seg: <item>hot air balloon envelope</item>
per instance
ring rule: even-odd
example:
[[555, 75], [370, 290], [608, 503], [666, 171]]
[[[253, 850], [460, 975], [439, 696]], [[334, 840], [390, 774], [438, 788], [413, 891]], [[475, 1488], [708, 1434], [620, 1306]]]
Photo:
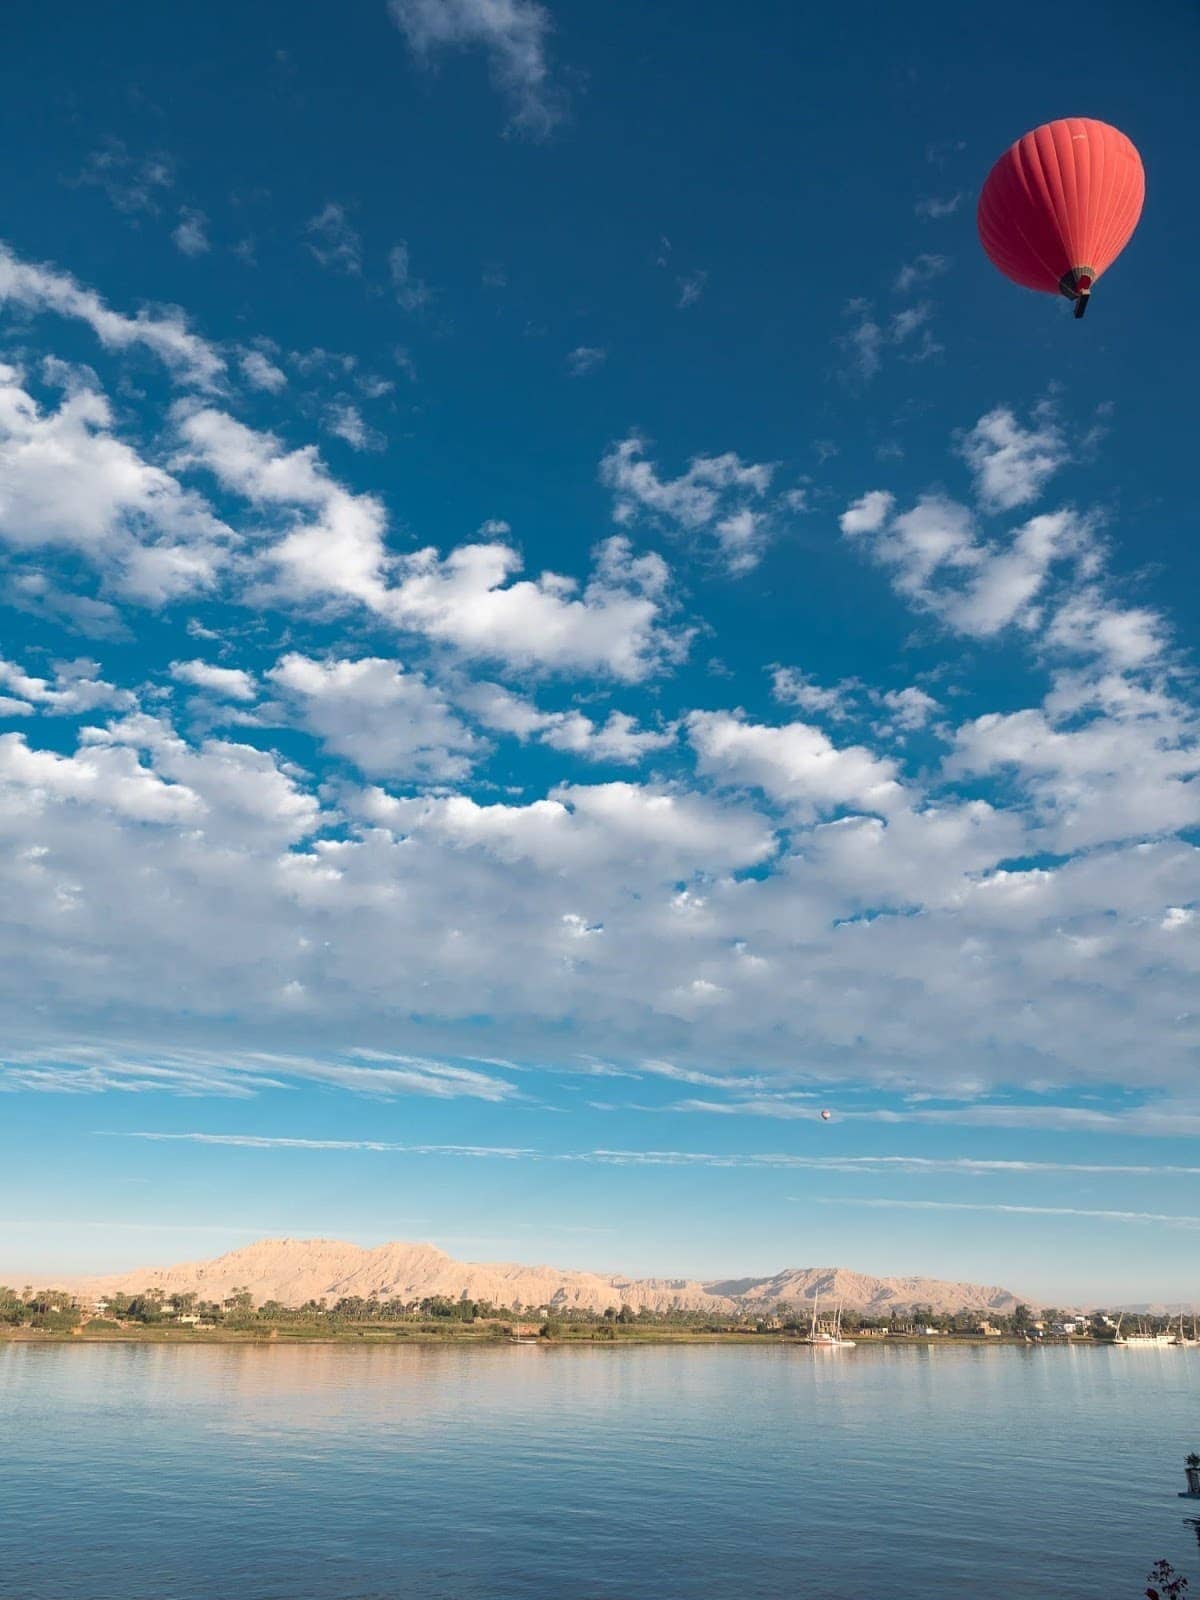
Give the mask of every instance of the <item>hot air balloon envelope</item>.
[[823, 1109], [820, 1114], [822, 1120], [826, 1122], [830, 1120], [832, 1115], [831, 1111], [827, 1109]]
[[994, 265], [1013, 281], [1031, 289], [1062, 294], [1076, 302], [1076, 316], [1082, 316], [1095, 282], [1125, 247], [1140, 218], [1145, 192], [1144, 170], [1137, 150], [1125, 134], [1105, 123], [1087, 118], [1068, 118], [1042, 125], [1015, 142], [992, 167], [979, 198], [977, 224], [982, 246]]

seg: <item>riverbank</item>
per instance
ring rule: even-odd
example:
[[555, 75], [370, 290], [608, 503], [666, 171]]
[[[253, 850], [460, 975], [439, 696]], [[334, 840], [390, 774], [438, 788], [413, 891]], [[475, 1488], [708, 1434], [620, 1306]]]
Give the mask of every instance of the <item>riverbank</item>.
[[[194, 1345], [361, 1345], [430, 1344], [491, 1347], [512, 1343], [511, 1334], [494, 1325], [476, 1327], [459, 1325], [451, 1329], [396, 1325], [333, 1329], [280, 1324], [265, 1328], [189, 1328], [133, 1325], [96, 1327], [89, 1324], [67, 1329], [0, 1328], [0, 1342], [64, 1344], [129, 1343], [181, 1346]], [[528, 1343], [557, 1346], [678, 1345], [804, 1346], [806, 1341], [793, 1335], [771, 1332], [694, 1330], [671, 1328], [622, 1328], [613, 1330], [588, 1328], [566, 1329]], [[1026, 1340], [1009, 1336], [932, 1335], [875, 1335], [857, 1333], [853, 1343], [863, 1346], [1031, 1347]], [[1037, 1341], [1038, 1345], [1106, 1348], [1106, 1343], [1084, 1339]]]

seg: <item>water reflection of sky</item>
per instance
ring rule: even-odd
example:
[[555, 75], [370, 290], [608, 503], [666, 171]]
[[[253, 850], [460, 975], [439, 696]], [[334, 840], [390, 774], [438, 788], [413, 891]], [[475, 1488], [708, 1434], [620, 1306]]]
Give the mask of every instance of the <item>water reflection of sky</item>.
[[[19, 1531], [11, 1569], [29, 1600], [94, 1600], [96, 1560], [120, 1567], [125, 1600], [206, 1600], [235, 1591], [242, 1600], [333, 1600], [401, 1592], [401, 1583], [452, 1596], [544, 1595], [546, 1579], [576, 1595], [689, 1597], [736, 1589], [740, 1596], [901, 1594], [1016, 1598], [1052, 1581], [1063, 1600], [1136, 1588], [1150, 1560], [1165, 1553], [1183, 1569], [1196, 1564], [1195, 1521], [1178, 1517], [1179, 1463], [1200, 1436], [1200, 1361], [1190, 1352], [1154, 1352], [1133, 1363], [1120, 1352], [1087, 1350], [711, 1348], [196, 1347], [15, 1345], [0, 1349], [0, 1399], [10, 1460], [0, 1490], [6, 1529]], [[47, 1587], [35, 1556], [52, 1542], [57, 1587]]]

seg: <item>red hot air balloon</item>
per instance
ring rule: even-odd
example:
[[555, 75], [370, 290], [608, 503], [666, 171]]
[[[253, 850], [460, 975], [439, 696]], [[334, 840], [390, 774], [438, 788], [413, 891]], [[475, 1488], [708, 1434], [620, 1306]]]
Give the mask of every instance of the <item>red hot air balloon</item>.
[[1125, 247], [1139, 221], [1146, 187], [1142, 162], [1131, 140], [1112, 126], [1089, 118], [1068, 118], [1042, 125], [1015, 142], [994, 165], [981, 192], [977, 214], [978, 233], [987, 256], [1004, 275], [1024, 287], [1063, 295], [1075, 302], [1075, 317], [1083, 317], [1094, 283]]

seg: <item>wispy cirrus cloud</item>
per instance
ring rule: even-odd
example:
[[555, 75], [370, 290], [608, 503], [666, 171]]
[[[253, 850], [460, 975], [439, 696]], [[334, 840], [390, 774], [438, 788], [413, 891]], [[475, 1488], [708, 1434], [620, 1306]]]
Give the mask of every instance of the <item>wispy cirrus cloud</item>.
[[[1138, 1224], [1154, 1224], [1177, 1228], [1200, 1229], [1200, 1216], [1169, 1214], [1124, 1210], [986, 1203], [910, 1200], [891, 1198], [821, 1197], [822, 1204], [860, 1206], [879, 1209], [989, 1213], [1003, 1215], [1064, 1217]], [[811, 1204], [807, 1198], [803, 1203]]]
[[1050, 1174], [1109, 1176], [1200, 1176], [1200, 1166], [1153, 1164], [986, 1159], [971, 1157], [924, 1157], [908, 1155], [845, 1155], [809, 1156], [790, 1153], [705, 1152], [647, 1149], [599, 1148], [574, 1152], [548, 1151], [534, 1147], [449, 1144], [414, 1144], [362, 1139], [334, 1139], [225, 1133], [96, 1130], [98, 1136], [136, 1139], [151, 1142], [178, 1142], [246, 1149], [382, 1153], [418, 1156], [454, 1156], [621, 1166], [706, 1167], [766, 1170], [928, 1175], [953, 1174], [999, 1177]]
[[440, 52], [457, 49], [481, 49], [486, 55], [493, 85], [508, 104], [511, 113], [507, 131], [537, 139], [546, 137], [566, 114], [566, 94], [554, 79], [549, 58], [549, 40], [554, 27], [549, 12], [533, 0], [389, 0], [389, 12], [419, 62], [432, 62]]
[[517, 1097], [516, 1087], [506, 1079], [468, 1067], [419, 1057], [353, 1050], [336, 1059], [263, 1051], [208, 1052], [200, 1050], [122, 1048], [91, 1043], [5, 1051], [0, 1057], [0, 1091], [20, 1089], [56, 1093], [101, 1093], [113, 1089], [131, 1093], [161, 1091], [185, 1095], [212, 1094], [244, 1099], [266, 1090], [279, 1089], [298, 1082], [322, 1083], [376, 1099], [411, 1094], [447, 1099], [464, 1097], [496, 1102]]

